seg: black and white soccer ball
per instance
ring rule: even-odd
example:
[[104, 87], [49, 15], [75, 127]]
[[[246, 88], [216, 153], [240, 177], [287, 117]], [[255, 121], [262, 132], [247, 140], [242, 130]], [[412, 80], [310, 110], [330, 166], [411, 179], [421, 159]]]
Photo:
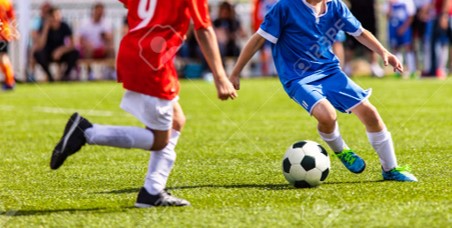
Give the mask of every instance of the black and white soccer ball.
[[321, 145], [312, 141], [306, 140], [304, 141], [296, 142], [288, 148], [283, 158], [282, 167], [284, 176], [289, 183], [295, 187], [300, 188], [314, 187], [319, 185], [324, 182], [328, 175], [330, 170], [330, 160], [327, 152]]

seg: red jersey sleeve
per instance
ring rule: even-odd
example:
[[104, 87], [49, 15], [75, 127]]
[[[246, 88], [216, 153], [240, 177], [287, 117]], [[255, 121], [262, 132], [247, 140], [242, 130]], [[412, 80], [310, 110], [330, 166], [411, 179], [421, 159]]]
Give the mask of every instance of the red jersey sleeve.
[[194, 24], [194, 29], [196, 30], [204, 28], [207, 28], [211, 26], [211, 21], [209, 13], [208, 4], [207, 0], [189, 0], [189, 8], [190, 14]]

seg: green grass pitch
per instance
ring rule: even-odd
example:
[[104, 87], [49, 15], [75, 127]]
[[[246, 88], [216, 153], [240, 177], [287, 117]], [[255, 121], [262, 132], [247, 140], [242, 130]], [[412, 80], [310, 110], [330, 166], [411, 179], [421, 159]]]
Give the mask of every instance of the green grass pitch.
[[287, 147], [297, 140], [308, 139], [323, 143], [317, 134], [315, 121], [304, 110], [289, 99], [276, 79], [243, 80], [238, 100], [225, 102], [217, 100], [213, 84], [201, 81], [182, 81], [180, 100], [187, 117], [187, 123], [177, 149], [178, 157], [167, 187], [175, 194], [192, 202], [192, 207], [137, 209], [133, 208], [137, 192], [142, 185], [147, 166], [149, 154], [145, 151], [86, 146], [77, 154], [69, 158], [59, 170], [51, 171], [49, 167], [50, 153], [61, 134], [65, 123], [73, 111], [78, 111], [92, 122], [104, 124], [141, 126], [139, 122], [118, 107], [123, 91], [120, 84], [109, 82], [21, 85], [12, 93], [0, 93], [0, 152], [0, 226], [13, 227], [41, 226], [46, 227], [137, 227], [174, 227], [178, 226], [213, 227], [333, 227], [341, 226], [360, 227], [446, 227], [452, 225], [452, 81], [356, 78], [356, 82], [365, 88], [373, 88], [372, 102], [379, 110], [392, 134], [400, 164], [409, 164], [420, 181], [416, 183], [382, 182], [380, 164], [367, 139], [364, 128], [354, 115], [338, 114], [341, 130], [347, 143], [368, 162], [364, 173], [358, 175], [348, 172], [336, 158], [332, 157], [332, 170], [324, 185], [310, 189], [294, 189], [287, 184], [281, 172], [281, 159]]

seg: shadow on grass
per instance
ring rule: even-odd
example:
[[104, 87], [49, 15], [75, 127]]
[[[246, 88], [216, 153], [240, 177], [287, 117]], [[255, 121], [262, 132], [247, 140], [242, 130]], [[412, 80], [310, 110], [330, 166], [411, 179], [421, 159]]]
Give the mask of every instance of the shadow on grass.
[[[10, 215], [6, 212], [0, 210], [0, 215], [4, 215], [13, 217], [22, 216], [44, 215], [56, 213], [69, 213], [86, 212], [107, 213], [116, 212], [128, 209], [136, 209], [132, 206], [123, 206], [125, 207], [111, 208], [103, 208], [99, 207], [93, 208], [72, 208], [54, 209], [32, 210], [20, 210], [15, 213]], [[182, 186], [176, 186], [168, 188], [170, 190], [186, 189], [209, 188], [234, 188], [238, 189], [243, 188], [257, 189], [270, 190], [304, 190], [302, 189], [295, 188], [287, 184], [234, 184], [232, 185], [204, 185]], [[327, 182], [323, 183], [324, 185], [353, 184], [369, 184], [374, 183], [383, 182], [383, 180], [365, 180], [363, 181]], [[137, 193], [140, 188], [127, 188], [123, 189], [102, 192], [98, 192], [95, 194], [116, 194], [133, 193]]]
[[[203, 188], [228, 188], [226, 189], [235, 188], [239, 189], [242, 188], [250, 188], [268, 190], [300, 190], [299, 188], [295, 188], [287, 184], [243, 184], [221, 185], [208, 184], [206, 185], [180, 186], [168, 187], [168, 190], [192, 189]], [[365, 180], [363, 181], [355, 181], [333, 182], [327, 182], [323, 183], [327, 185], [350, 184], [363, 184], [383, 182], [383, 180]], [[114, 194], [133, 193], [137, 193], [141, 188], [126, 188], [124, 189], [114, 190], [102, 192], [97, 192], [97, 194]]]
[[98, 207], [94, 208], [73, 208], [53, 209], [31, 210], [19, 210], [13, 214], [9, 215], [5, 212], [4, 211], [0, 211], [0, 215], [10, 216], [13, 217], [24, 216], [45, 215], [56, 213], [62, 213], [69, 212], [67, 213], [86, 212], [108, 213], [110, 213], [124, 210], [125, 209], [135, 209], [135, 207], [131, 206], [123, 206], [125, 207], [113, 208], [102, 208]]

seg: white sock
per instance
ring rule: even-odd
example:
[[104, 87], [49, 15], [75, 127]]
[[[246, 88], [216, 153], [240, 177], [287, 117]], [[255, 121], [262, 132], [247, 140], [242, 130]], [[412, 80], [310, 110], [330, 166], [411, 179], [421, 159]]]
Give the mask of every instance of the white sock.
[[437, 65], [438, 65], [437, 69], [445, 70], [446, 68], [448, 56], [449, 52], [448, 47], [447, 45], [437, 45], [436, 52], [437, 50]]
[[180, 135], [180, 132], [173, 129], [171, 132], [171, 137], [167, 146], [163, 149], [159, 151], [153, 151], [150, 158], [148, 170], [145, 180], [144, 187], [150, 194], [154, 195], [158, 194], [163, 191], [165, 187], [170, 173], [173, 167], [176, 157], [175, 148]]
[[85, 136], [88, 144], [96, 145], [100, 145], [124, 148], [137, 148], [146, 150], [150, 150], [154, 142], [154, 136], [152, 132], [143, 128], [126, 126], [114, 126], [102, 125], [94, 124], [92, 128], [85, 130]]
[[415, 55], [413, 51], [411, 51], [406, 53], [406, 58], [408, 69], [410, 73], [415, 73], [416, 71], [416, 62]]
[[431, 53], [431, 46], [430, 42], [426, 41], [424, 41], [423, 50], [423, 55], [420, 55], [423, 60], [423, 66], [424, 70], [429, 71], [431, 68], [431, 57], [430, 59]]
[[402, 64], [403, 65], [404, 64], [404, 60], [402, 52], [398, 51], [395, 53], [395, 55], [399, 60]]
[[388, 171], [396, 167], [397, 167], [397, 160], [395, 154], [391, 133], [384, 129], [383, 131], [379, 132], [367, 132], [367, 135], [370, 142], [373, 147], [377, 153], [384, 171]]
[[318, 131], [318, 132], [321, 137], [329, 146], [333, 151], [333, 152], [338, 153], [342, 152], [345, 149], [350, 149], [344, 141], [340, 133], [338, 124], [336, 123], [335, 128], [333, 132], [331, 133], [325, 133]]

